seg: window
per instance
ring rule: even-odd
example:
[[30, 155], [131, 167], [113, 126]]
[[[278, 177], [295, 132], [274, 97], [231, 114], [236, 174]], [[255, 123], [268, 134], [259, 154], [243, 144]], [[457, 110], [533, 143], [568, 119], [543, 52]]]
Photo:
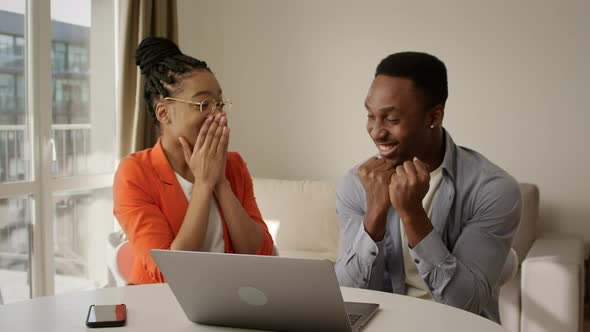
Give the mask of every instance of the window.
[[74, 72], [84, 72], [88, 70], [88, 63], [89, 58], [88, 49], [84, 47], [72, 45], [68, 47], [68, 70]]
[[24, 55], [24, 47], [25, 49], [24, 38], [22, 37], [15, 37], [15, 45], [14, 54], [18, 56], [19, 57], [23, 57]]
[[[0, 59], [0, 215], [0, 291], [6, 303], [37, 296], [101, 286], [107, 281], [107, 236], [113, 229], [112, 202], [111, 188], [115, 162], [114, 65], [114, 0], [96, 0], [0, 1]], [[37, 14], [37, 19], [28, 21], [34, 27], [25, 36], [25, 5]], [[26, 64], [31, 64], [34, 68], [25, 71]], [[89, 62], [94, 53], [96, 61]], [[25, 52], [29, 45], [36, 46]]]
[[58, 42], [53, 42], [52, 47], [52, 70], [60, 72], [64, 72], [66, 67], [66, 46], [64, 43]]
[[14, 74], [0, 73], [0, 112], [5, 113], [15, 113], [16, 111], [16, 83]]
[[12, 37], [8, 35], [2, 34], [0, 34], [0, 55], [4, 57], [5, 57], [12, 54], [12, 49], [11, 51], [12, 45]]

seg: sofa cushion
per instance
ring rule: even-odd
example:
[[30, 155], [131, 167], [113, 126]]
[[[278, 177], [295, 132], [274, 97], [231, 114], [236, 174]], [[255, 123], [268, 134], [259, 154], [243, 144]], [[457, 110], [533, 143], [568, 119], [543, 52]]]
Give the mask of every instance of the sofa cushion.
[[335, 184], [323, 181], [289, 180], [282, 180], [253, 178], [255, 196], [262, 215], [272, 234], [281, 256], [307, 258], [327, 258], [334, 262], [337, 256], [339, 231], [339, 221], [335, 210], [336, 188]]
[[[253, 178], [254, 191], [258, 205], [278, 248], [281, 256], [308, 258], [312, 257], [329, 259], [334, 262], [337, 257], [339, 230], [339, 220], [335, 212], [336, 184], [325, 181], [285, 180]], [[522, 210], [520, 223], [514, 239], [513, 246], [521, 264], [536, 237], [536, 225], [539, 213], [539, 190], [535, 185], [521, 182], [520, 187], [522, 198]]]

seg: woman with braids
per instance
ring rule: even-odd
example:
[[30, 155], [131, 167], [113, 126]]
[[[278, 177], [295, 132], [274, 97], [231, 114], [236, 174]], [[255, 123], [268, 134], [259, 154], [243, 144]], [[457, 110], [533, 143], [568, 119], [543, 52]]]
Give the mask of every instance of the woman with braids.
[[160, 137], [154, 147], [130, 155], [122, 160], [115, 175], [114, 186], [114, 213], [133, 248], [135, 257], [128, 283], [137, 284], [164, 282], [163, 277], [150, 255], [150, 249], [162, 249], [271, 255], [273, 251], [273, 241], [262, 218], [253, 194], [252, 180], [245, 163], [238, 153], [227, 151], [230, 133], [225, 112], [231, 104], [223, 100], [220, 85], [206, 63], [183, 54], [173, 42], [165, 38], [147, 37], [141, 43], [136, 52], [136, 62], [145, 78], [145, 91], [144, 96], [148, 112], [159, 129]]

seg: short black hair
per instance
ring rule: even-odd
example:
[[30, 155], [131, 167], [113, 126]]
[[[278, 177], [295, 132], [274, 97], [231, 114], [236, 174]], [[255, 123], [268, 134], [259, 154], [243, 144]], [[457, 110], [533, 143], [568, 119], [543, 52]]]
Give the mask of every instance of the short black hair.
[[434, 107], [439, 104], [444, 106], [448, 95], [447, 71], [444, 63], [434, 56], [426, 53], [418, 52], [401, 52], [389, 55], [378, 64], [376, 71], [375, 76], [382, 75], [411, 79], [424, 95], [426, 99], [426, 108]]
[[171, 84], [176, 83], [179, 75], [197, 69], [203, 69], [212, 72], [205, 62], [183, 54], [175, 43], [169, 39], [160, 37], [152, 37], [143, 38], [135, 53], [136, 65], [140, 67], [142, 75], [145, 77], [144, 96], [148, 112], [157, 126], [159, 124], [155, 113], [154, 104], [161, 97], [168, 97], [170, 93], [162, 83]]

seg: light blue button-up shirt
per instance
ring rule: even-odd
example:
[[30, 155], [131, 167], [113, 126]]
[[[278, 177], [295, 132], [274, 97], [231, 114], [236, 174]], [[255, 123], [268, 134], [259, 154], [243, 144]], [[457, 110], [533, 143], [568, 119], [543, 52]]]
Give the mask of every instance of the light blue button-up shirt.
[[[433, 207], [431, 220], [434, 230], [413, 248], [410, 253], [421, 277], [425, 282], [435, 301], [466, 310], [498, 322], [498, 282], [520, 219], [521, 207], [521, 197], [518, 183], [506, 172], [475, 151], [456, 145], [445, 130], [445, 156], [442, 164], [443, 176]], [[340, 286], [379, 290], [401, 294], [406, 294], [405, 276], [400, 234], [399, 216], [393, 207], [388, 210], [385, 235], [382, 241], [374, 242], [364, 229], [363, 221], [367, 206], [366, 194], [356, 173], [360, 164], [349, 171], [342, 179], [338, 188], [336, 207], [341, 222], [339, 254], [335, 267]]]

